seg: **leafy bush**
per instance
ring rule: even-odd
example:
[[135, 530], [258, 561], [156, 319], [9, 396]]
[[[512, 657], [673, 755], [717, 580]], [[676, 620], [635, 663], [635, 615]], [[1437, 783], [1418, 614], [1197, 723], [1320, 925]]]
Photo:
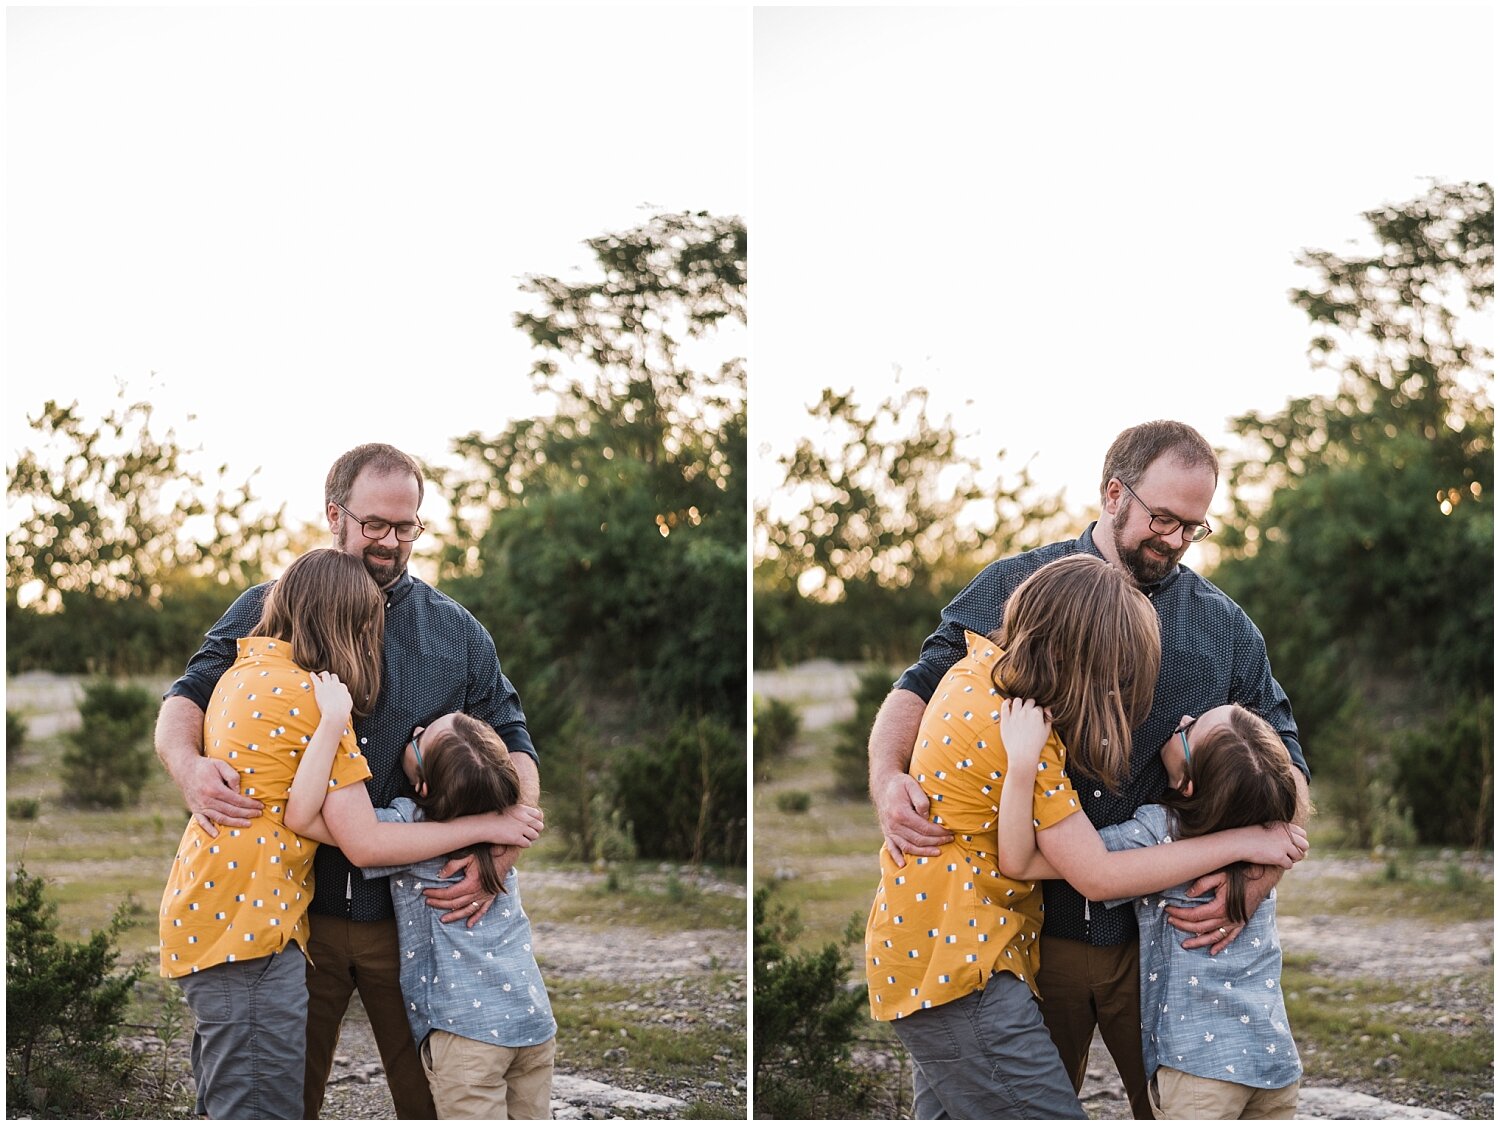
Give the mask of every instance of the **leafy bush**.
[[640, 857], [742, 865], [746, 856], [746, 789], [744, 737], [713, 717], [693, 718], [681, 716], [664, 737], [651, 743], [624, 748], [614, 763], [613, 778], [616, 810], [632, 825]]
[[22, 715], [18, 712], [6, 708], [6, 754], [7, 762], [12, 762], [24, 745], [28, 732], [28, 726]]
[[789, 791], [778, 794], [776, 800], [777, 808], [784, 813], [806, 813], [811, 805], [812, 795], [805, 791]]
[[784, 701], [756, 696], [754, 703], [753, 732], [753, 757], [757, 767], [787, 754], [800, 729], [801, 719], [797, 709]]
[[119, 970], [116, 941], [128, 924], [129, 906], [121, 906], [108, 926], [82, 942], [67, 942], [57, 935], [56, 907], [44, 899], [44, 880], [29, 875], [23, 866], [18, 867], [7, 901], [7, 1111], [12, 1115], [23, 1109], [42, 1114], [103, 1115], [113, 1103], [133, 1061], [116, 1041], [135, 983], [144, 975], [144, 967], [136, 963]]
[[119, 808], [134, 803], [151, 775], [153, 756], [149, 740], [158, 699], [143, 687], [100, 680], [85, 686], [85, 698], [79, 709], [83, 727], [66, 735], [69, 746], [61, 758], [65, 799], [77, 804]]
[[40, 810], [40, 800], [33, 798], [17, 798], [10, 801], [7, 806], [9, 816], [17, 820], [23, 820], [27, 821], [36, 819]]
[[1398, 744], [1395, 757], [1397, 788], [1410, 810], [1418, 836], [1423, 843], [1485, 848], [1493, 845], [1493, 697], [1486, 697], [1456, 706], [1443, 721], [1411, 732]]
[[888, 669], [876, 667], [861, 671], [855, 695], [855, 715], [838, 725], [838, 737], [833, 749], [836, 791], [849, 796], [864, 796], [868, 789], [868, 748], [869, 734], [880, 706], [891, 690], [893, 679]]
[[795, 909], [771, 902], [771, 888], [764, 887], [755, 891], [753, 932], [754, 982], [754, 1079], [757, 1115], [773, 1118], [845, 1118], [870, 1100], [870, 1082], [849, 1064], [851, 1050], [866, 1002], [864, 991], [846, 987], [853, 967], [832, 942], [815, 952], [796, 953], [789, 948], [801, 929]]

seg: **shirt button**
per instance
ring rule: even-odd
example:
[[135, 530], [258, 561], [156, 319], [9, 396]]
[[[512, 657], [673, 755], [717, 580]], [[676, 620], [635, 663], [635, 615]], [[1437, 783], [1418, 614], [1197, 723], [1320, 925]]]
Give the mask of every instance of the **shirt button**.
[[[367, 744], [368, 740], [367, 737], [362, 737], [360, 740], [361, 744]], [[1096, 795], [1097, 797], [1097, 792]]]
[[1100, 798], [1102, 795], [1102, 791], [1095, 789], [1093, 796], [1096, 798]]

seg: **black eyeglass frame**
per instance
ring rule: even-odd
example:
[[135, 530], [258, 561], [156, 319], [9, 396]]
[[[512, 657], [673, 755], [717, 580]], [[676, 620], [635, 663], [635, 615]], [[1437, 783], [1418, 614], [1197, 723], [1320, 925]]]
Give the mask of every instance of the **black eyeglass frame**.
[[[1185, 529], [1185, 541], [1191, 543], [1198, 543], [1209, 537], [1213, 532], [1211, 525], [1206, 522], [1188, 522], [1169, 515], [1157, 513], [1150, 509], [1129, 484], [1119, 478], [1115, 478], [1122, 486], [1142, 507], [1148, 513], [1150, 529], [1159, 536], [1170, 536], [1177, 532], [1179, 528]], [[1160, 522], [1169, 526], [1164, 528], [1159, 526]]]
[[[398, 542], [413, 543], [425, 530], [425, 526], [420, 521], [413, 523], [395, 523], [379, 518], [362, 519], [354, 514], [339, 502], [334, 502], [335, 506], [351, 520], [360, 526], [362, 535], [368, 540], [377, 542], [385, 538], [386, 533], [394, 529]], [[379, 525], [384, 529], [377, 535], [370, 532], [369, 525]], [[411, 535], [403, 535], [403, 530], [416, 529]]]

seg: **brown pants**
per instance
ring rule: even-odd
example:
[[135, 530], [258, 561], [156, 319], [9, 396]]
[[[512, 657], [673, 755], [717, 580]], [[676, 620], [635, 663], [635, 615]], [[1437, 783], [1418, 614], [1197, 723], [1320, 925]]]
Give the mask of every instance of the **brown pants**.
[[551, 1120], [550, 1096], [556, 1049], [555, 1037], [541, 1044], [519, 1048], [488, 1044], [434, 1029], [424, 1041], [419, 1051], [441, 1119], [488, 1120]]
[[1093, 946], [1079, 941], [1045, 936], [1041, 940], [1041, 967], [1037, 977], [1043, 1018], [1076, 1090], [1081, 1091], [1094, 1030], [1097, 1025], [1118, 1070], [1135, 1118], [1149, 1120], [1154, 1118], [1147, 1091], [1141, 1045], [1138, 941], [1112, 946]]
[[1279, 1089], [1263, 1089], [1194, 1075], [1160, 1066], [1151, 1082], [1152, 1102], [1160, 1118], [1178, 1120], [1293, 1119], [1296, 1111], [1300, 1081]]
[[424, 1071], [418, 1057], [399, 984], [399, 955], [396, 920], [363, 923], [309, 913], [307, 1050], [303, 1097], [305, 1118], [316, 1119], [321, 1109], [341, 1026], [352, 993], [357, 988], [374, 1035], [398, 1119], [435, 1119], [436, 1113]]

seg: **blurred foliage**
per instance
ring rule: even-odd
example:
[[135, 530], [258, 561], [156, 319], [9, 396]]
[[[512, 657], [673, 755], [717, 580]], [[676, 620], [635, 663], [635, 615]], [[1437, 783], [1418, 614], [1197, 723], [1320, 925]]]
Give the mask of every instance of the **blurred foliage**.
[[[1423, 840], [1483, 845], [1492, 841], [1493, 515], [1493, 420], [1491, 354], [1461, 335], [1461, 319], [1487, 310], [1493, 296], [1493, 193], [1486, 184], [1435, 185], [1418, 198], [1365, 213], [1376, 248], [1369, 256], [1308, 249], [1297, 260], [1315, 279], [1289, 296], [1312, 322], [1311, 359], [1340, 378], [1336, 394], [1296, 399], [1274, 414], [1247, 413], [1233, 422], [1249, 452], [1229, 468], [1235, 518], [1221, 539], [1225, 555], [1213, 578], [1250, 613], [1267, 638], [1276, 675], [1288, 687], [1314, 775], [1339, 792], [1333, 800], [1361, 844], [1373, 843], [1380, 803], [1377, 782], [1393, 785]], [[1443, 785], [1434, 785], [1422, 757], [1442, 766]]]
[[784, 491], [799, 505], [799, 511], [785, 516], [763, 508], [757, 513], [758, 545], [754, 584], [755, 659], [761, 668], [821, 656], [848, 659], [898, 659], [915, 653], [945, 604], [983, 565], [998, 557], [1046, 543], [1070, 527], [1059, 496], [1037, 497], [1026, 466], [1012, 482], [981, 482], [979, 460], [959, 453], [960, 438], [950, 419], [930, 420], [925, 389], [913, 389], [864, 413], [851, 396], [826, 389], [812, 411], [811, 434], [781, 463], [785, 471]]
[[105, 1117], [117, 1101], [121, 1084], [136, 1066], [135, 1057], [118, 1044], [133, 991], [146, 969], [138, 963], [120, 968], [117, 940], [131, 922], [131, 904], [122, 904], [108, 925], [82, 942], [69, 942], [58, 935], [57, 907], [46, 900], [44, 880], [30, 875], [23, 865], [18, 867], [7, 893], [6, 990], [7, 1114], [25, 1117]]
[[28, 725], [22, 713], [6, 708], [6, 755], [7, 763], [12, 762], [24, 747], [28, 734]]
[[[445, 480], [459, 531], [440, 559], [442, 586], [488, 625], [527, 707], [529, 725], [543, 756], [543, 778], [574, 852], [593, 856], [609, 832], [632, 831], [643, 856], [678, 847], [720, 859], [735, 850], [722, 842], [719, 822], [688, 830], [678, 817], [637, 816], [620, 795], [607, 809], [592, 799], [623, 753], [639, 774], [652, 769], [622, 745], [669, 750], [686, 771], [657, 794], [716, 811], [724, 797], [718, 770], [739, 771], [743, 820], [745, 666], [746, 458], [745, 370], [741, 359], [717, 357], [705, 367], [700, 357], [723, 348], [717, 330], [744, 322], [746, 234], [742, 219], [686, 213], [656, 215], [639, 227], [587, 240], [596, 264], [593, 279], [573, 283], [533, 274], [522, 283], [538, 307], [515, 318], [540, 353], [532, 368], [537, 390], [556, 401], [552, 415], [516, 420], [492, 437], [473, 431], [453, 443], [464, 464]], [[587, 697], [583, 713], [539, 703], [543, 693]], [[728, 759], [707, 769], [695, 756], [704, 746]], [[603, 725], [614, 734], [606, 747], [595, 732]]]
[[855, 714], [837, 725], [837, 735], [833, 750], [835, 789], [841, 796], [862, 797], [868, 793], [868, 745], [871, 728], [882, 703], [893, 687], [894, 678], [889, 668], [871, 667], [860, 671], [854, 698]]
[[247, 512], [255, 499], [248, 482], [227, 492], [222, 483], [227, 466], [218, 470], [218, 490], [206, 504], [203, 474], [189, 468], [187, 454], [170, 428], [160, 439], [151, 432], [152, 407], [146, 402], [126, 403], [122, 386], [119, 404], [96, 425], [82, 418], [76, 403], [65, 407], [50, 399], [31, 422], [41, 451], [23, 450], [11, 470], [6, 495], [23, 519], [7, 538], [7, 595], [30, 583], [40, 584], [43, 603], [66, 591], [114, 599], [139, 599], [159, 608], [165, 588], [191, 577], [209, 576], [237, 590], [261, 580], [261, 564], [280, 534], [281, 512], [252, 519]]
[[773, 901], [771, 888], [765, 886], [755, 891], [753, 905], [754, 1085], [757, 1116], [779, 1119], [848, 1119], [872, 1100], [871, 1082], [850, 1064], [850, 1056], [867, 1004], [865, 991], [845, 987], [854, 969], [837, 945], [829, 942], [817, 951], [800, 952], [791, 948], [802, 927], [796, 909]]
[[257, 517], [249, 512], [255, 501], [249, 482], [232, 489], [224, 485], [225, 467], [218, 468], [212, 500], [207, 500], [203, 474], [189, 467], [190, 455], [170, 429], [160, 438], [151, 431], [152, 407], [146, 402], [127, 403], [122, 386], [118, 404], [96, 424], [84, 419], [76, 403], [66, 407], [49, 400], [30, 424], [37, 433], [37, 448], [23, 450], [11, 470], [6, 496], [19, 518], [6, 540], [7, 671], [14, 673], [42, 667], [54, 671], [122, 674], [170, 668], [191, 654], [232, 593], [262, 580], [265, 567], [286, 553], [289, 542], [280, 510]]
[[62, 757], [63, 798], [74, 804], [118, 809], [134, 803], [154, 772], [154, 760], [150, 739], [159, 703], [158, 696], [140, 686], [106, 681], [85, 684], [85, 697], [79, 708], [82, 724], [78, 730], [67, 732], [64, 737], [68, 745]]
[[801, 727], [801, 717], [796, 707], [782, 700], [757, 696], [753, 700], [753, 757], [757, 768], [764, 768], [773, 760], [785, 757], [789, 753]]
[[627, 747], [615, 758], [609, 791], [618, 814], [632, 827], [635, 844], [642, 858], [664, 859], [681, 858], [691, 862], [743, 866], [747, 853], [747, 797], [743, 734], [717, 718], [705, 716], [694, 719], [684, 713], [665, 734], [650, 742]]

